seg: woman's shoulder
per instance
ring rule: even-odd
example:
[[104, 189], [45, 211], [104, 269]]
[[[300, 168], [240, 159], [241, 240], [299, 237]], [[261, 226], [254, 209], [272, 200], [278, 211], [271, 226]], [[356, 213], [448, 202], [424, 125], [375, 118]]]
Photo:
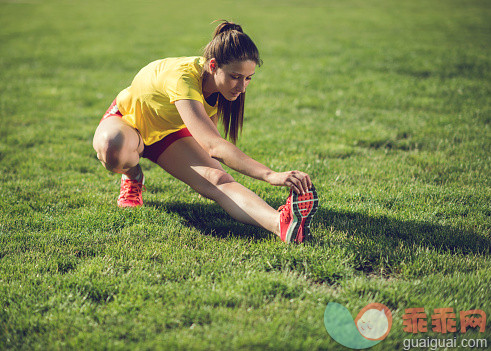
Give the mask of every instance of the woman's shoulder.
[[203, 72], [204, 58], [200, 56], [190, 56], [186, 57], [171, 57], [155, 60], [149, 63], [138, 72], [137, 76], [153, 76], [159, 79], [165, 77], [165, 79], [172, 77], [178, 78], [183, 76], [194, 77], [199, 80]]
[[161, 65], [163, 69], [167, 70], [171, 70], [175, 72], [188, 73], [198, 73], [200, 76], [201, 74], [204, 62], [204, 58], [199, 56], [190, 56], [186, 57], [172, 57], [159, 60], [159, 65]]
[[[192, 57], [176, 57], [163, 59], [159, 70], [156, 86], [163, 88], [163, 91], [167, 93], [172, 101], [174, 101], [179, 97], [193, 95], [193, 96], [202, 95], [202, 77], [203, 59], [197, 55]], [[193, 94], [189, 92], [193, 90]]]

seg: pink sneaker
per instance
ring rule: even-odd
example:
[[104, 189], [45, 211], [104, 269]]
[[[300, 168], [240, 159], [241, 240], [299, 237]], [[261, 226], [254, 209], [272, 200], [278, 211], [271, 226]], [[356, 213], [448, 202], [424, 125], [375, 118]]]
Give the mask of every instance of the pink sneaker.
[[121, 188], [119, 197], [117, 203], [119, 207], [135, 207], [143, 205], [142, 194], [144, 187], [144, 175], [141, 182], [136, 181], [138, 180], [133, 180], [128, 178], [124, 179], [124, 176], [121, 180]]
[[310, 238], [310, 223], [318, 207], [318, 196], [313, 185], [312, 188], [304, 195], [299, 195], [291, 191], [286, 203], [278, 209], [280, 212], [280, 236], [281, 240], [287, 243], [294, 242], [301, 243]]

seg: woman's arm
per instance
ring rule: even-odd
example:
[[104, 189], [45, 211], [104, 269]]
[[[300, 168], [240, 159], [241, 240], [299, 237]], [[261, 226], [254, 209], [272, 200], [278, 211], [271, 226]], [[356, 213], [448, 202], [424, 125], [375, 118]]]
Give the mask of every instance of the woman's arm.
[[235, 170], [250, 177], [265, 181], [273, 185], [291, 187], [298, 193], [304, 193], [310, 188], [312, 184], [308, 175], [299, 171], [294, 171], [278, 173], [273, 171], [267, 167], [248, 156], [230, 142], [222, 138], [214, 122], [208, 116], [202, 103], [194, 100], [177, 100], [175, 105], [183, 120], [190, 132], [200, 145], [207, 151], [209, 155]]
[[210, 118], [213, 122], [216, 128], [218, 125], [218, 115], [216, 114], [214, 115]]

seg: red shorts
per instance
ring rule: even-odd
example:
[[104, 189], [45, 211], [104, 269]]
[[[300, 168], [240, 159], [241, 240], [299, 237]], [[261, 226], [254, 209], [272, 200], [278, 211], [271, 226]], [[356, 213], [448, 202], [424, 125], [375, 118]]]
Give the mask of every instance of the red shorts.
[[[190, 137], [192, 136], [188, 129], [185, 128], [168, 135], [161, 140], [154, 143], [150, 145], [144, 145], [144, 150], [142, 156], [143, 157], [148, 159], [155, 163], [156, 163], [161, 154], [173, 143], [178, 140], [185, 137]], [[123, 117], [118, 108], [115, 99], [105, 113], [100, 121], [101, 122], [109, 117], [114, 116]], [[136, 131], [140, 134], [138, 130]]]

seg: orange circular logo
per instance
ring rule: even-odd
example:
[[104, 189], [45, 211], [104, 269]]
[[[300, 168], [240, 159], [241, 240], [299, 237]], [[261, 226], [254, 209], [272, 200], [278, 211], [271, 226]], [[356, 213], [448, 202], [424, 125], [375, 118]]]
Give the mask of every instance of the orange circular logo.
[[385, 305], [378, 303], [370, 303], [360, 311], [354, 321], [358, 330], [363, 337], [369, 340], [382, 340], [386, 338], [390, 331], [392, 324], [392, 315], [390, 310]]

